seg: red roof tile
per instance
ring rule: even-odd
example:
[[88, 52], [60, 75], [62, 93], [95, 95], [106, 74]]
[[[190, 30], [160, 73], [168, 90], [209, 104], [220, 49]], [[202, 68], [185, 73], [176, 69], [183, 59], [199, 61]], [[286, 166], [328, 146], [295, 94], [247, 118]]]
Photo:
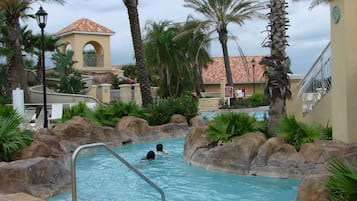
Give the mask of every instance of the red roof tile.
[[92, 33], [101, 34], [99, 33], [113, 35], [115, 32], [101, 25], [97, 24], [97, 23], [86, 18], [82, 18], [78, 20], [64, 28], [56, 33], [54, 34], [57, 35], [67, 35], [75, 32]]
[[[265, 67], [259, 64], [259, 63], [264, 56], [246, 56], [247, 63], [247, 67], [244, 67], [242, 57], [240, 56], [230, 56], [230, 65], [234, 83], [240, 83], [253, 82], [253, 69], [251, 63], [253, 57], [255, 61], [255, 65], [254, 72], [255, 82], [260, 82], [265, 81], [264, 73]], [[212, 57], [213, 61], [206, 69], [203, 69], [202, 77], [205, 84], [211, 84], [220, 82], [220, 78], [224, 77], [226, 80], [226, 74], [224, 65], [224, 61], [223, 57]]]

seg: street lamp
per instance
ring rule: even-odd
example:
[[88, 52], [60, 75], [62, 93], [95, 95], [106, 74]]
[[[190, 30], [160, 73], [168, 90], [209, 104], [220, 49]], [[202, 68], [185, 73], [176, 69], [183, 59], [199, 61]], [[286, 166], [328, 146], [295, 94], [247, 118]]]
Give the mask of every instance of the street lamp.
[[46, 86], [45, 67], [45, 56], [44, 37], [44, 28], [46, 27], [47, 19], [48, 14], [47, 13], [42, 7], [41, 5], [39, 9], [36, 13], [36, 18], [38, 26], [41, 28], [41, 42], [42, 56], [41, 54], [42, 60], [41, 64], [42, 66], [42, 70], [43, 98], [44, 119], [44, 128], [48, 128], [47, 106], [46, 95]]
[[256, 62], [254, 58], [251, 60], [252, 69], [253, 71], [252, 70], [253, 74], [253, 95], [255, 92], [255, 68]]

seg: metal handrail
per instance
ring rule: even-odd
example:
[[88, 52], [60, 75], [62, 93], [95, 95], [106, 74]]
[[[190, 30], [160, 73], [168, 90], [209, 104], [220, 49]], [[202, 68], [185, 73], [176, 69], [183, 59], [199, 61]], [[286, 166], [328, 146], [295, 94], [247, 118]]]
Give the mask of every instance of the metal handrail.
[[149, 178], [144, 175], [136, 168], [128, 162], [112, 149], [107, 145], [103, 143], [94, 143], [92, 144], [82, 145], [75, 150], [72, 156], [71, 163], [71, 177], [72, 183], [71, 187], [72, 191], [72, 201], [77, 201], [76, 179], [76, 177], [75, 163], [77, 156], [81, 150], [90, 148], [99, 147], [103, 147], [107, 149], [110, 153], [131, 170], [139, 176], [145, 181], [159, 192], [161, 196], [161, 201], [165, 201], [165, 195], [162, 189], [152, 182]]
[[306, 74], [303, 79], [300, 83], [298, 87], [298, 96], [301, 96], [302, 93], [309, 92], [317, 92], [321, 87], [325, 92], [326, 93], [330, 90], [331, 86], [331, 65], [330, 61], [331, 57], [331, 50], [330, 52], [331, 46], [331, 42], [329, 42], [325, 48], [323, 50], [310, 69]]
[[298, 87], [298, 92], [296, 97], [296, 102], [300, 102], [302, 99], [303, 108], [303, 114], [305, 114], [312, 110], [312, 108], [332, 89], [332, 85], [331, 62], [331, 42], [329, 42], [303, 79], [300, 83]]

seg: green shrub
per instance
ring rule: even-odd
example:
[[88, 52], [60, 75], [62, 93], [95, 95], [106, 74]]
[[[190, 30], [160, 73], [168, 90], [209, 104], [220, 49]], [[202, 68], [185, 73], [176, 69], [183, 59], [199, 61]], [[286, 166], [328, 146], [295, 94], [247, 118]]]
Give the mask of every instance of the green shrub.
[[32, 142], [33, 138], [32, 139], [33, 132], [28, 130], [19, 130], [19, 126], [22, 122], [22, 117], [14, 110], [9, 106], [1, 106], [0, 109], [0, 160], [9, 161], [13, 153], [22, 149], [27, 146]]
[[357, 160], [354, 167], [349, 164], [345, 164], [337, 159], [331, 159], [329, 163], [330, 165], [328, 169], [330, 175], [326, 181], [325, 186], [330, 194], [330, 199], [333, 201], [353, 201], [357, 200]]
[[124, 116], [135, 116], [147, 120], [150, 125], [160, 125], [168, 123], [171, 116], [175, 114], [180, 114], [185, 116], [189, 120], [193, 117], [198, 116], [198, 100], [190, 95], [187, 94], [177, 98], [171, 98], [160, 100], [158, 104], [148, 106], [144, 108], [139, 107], [136, 103], [132, 102], [128, 103], [120, 102], [120, 101], [107, 104], [103, 104], [99, 106], [92, 112], [84, 103], [80, 103], [65, 111], [63, 115], [62, 122], [72, 119], [73, 116], [79, 116], [84, 117], [90, 119], [96, 123], [102, 125], [110, 126], [115, 127], [120, 118]]
[[144, 110], [145, 110], [145, 118], [149, 123], [151, 125], [160, 125], [168, 123], [171, 116], [175, 114], [180, 114], [186, 117], [188, 121], [192, 118], [198, 115], [198, 100], [189, 93], [185, 93], [185, 94], [179, 97], [170, 97], [166, 99], [162, 99], [157, 103], [159, 104], [151, 105], [147, 106]]
[[141, 118], [145, 117], [144, 116], [144, 111], [134, 102], [125, 103], [120, 101], [116, 102], [112, 102], [114, 103], [100, 105], [94, 112], [94, 116], [97, 122], [102, 125], [108, 126], [115, 127], [120, 119], [124, 116], [135, 116]]
[[322, 139], [327, 140], [332, 140], [332, 127], [331, 127], [327, 125], [326, 127], [322, 128], [322, 137], [323, 135]]
[[91, 120], [95, 122], [94, 112], [86, 106], [86, 104], [82, 102], [80, 102], [76, 105], [75, 105], [68, 109], [64, 111], [62, 119], [62, 122], [64, 122], [71, 119], [75, 116], [79, 116], [90, 119]]
[[315, 124], [309, 125], [299, 122], [295, 119], [295, 116], [291, 116], [289, 117], [285, 115], [281, 119], [278, 125], [277, 130], [278, 135], [285, 137], [288, 143], [292, 145], [299, 151], [302, 144], [311, 142], [315, 140], [321, 139], [322, 137], [323, 132], [321, 127]]
[[269, 102], [265, 99], [264, 94], [258, 93], [254, 93], [253, 95], [249, 97], [245, 100], [244, 99], [245, 104], [249, 106], [250, 107], [255, 107], [269, 105]]
[[60, 81], [57, 91], [61, 93], [79, 94], [82, 90], [86, 88], [84, 82], [82, 82], [81, 72], [73, 67], [73, 65], [78, 62], [77, 61], [73, 61], [73, 58], [74, 52], [70, 50], [66, 52], [66, 54], [61, 53], [59, 49], [56, 49], [55, 53], [52, 55], [52, 59], [54, 62], [55, 66], [54, 71], [54, 75], [61, 80]]
[[219, 141], [227, 142], [229, 140], [233, 137], [236, 136], [240, 136], [245, 134], [249, 132], [255, 131], [255, 127], [254, 125], [256, 121], [254, 117], [252, 117], [247, 114], [243, 113], [238, 113], [230, 112], [228, 113], [223, 113], [216, 116], [209, 124], [207, 128], [208, 140], [210, 144], [215, 144]]
[[167, 99], [161, 99], [157, 104], [153, 105], [149, 105], [145, 107], [145, 119], [148, 121], [149, 125], [160, 125], [168, 123], [170, 118], [174, 112], [173, 107], [169, 102]]
[[109, 104], [101, 104], [94, 110], [89, 109], [84, 103], [80, 103], [76, 105], [65, 111], [63, 115], [62, 122], [66, 121], [73, 118], [75, 116], [80, 116], [91, 120], [97, 124], [106, 126], [115, 127], [119, 120], [124, 116], [135, 116], [140, 118], [144, 118], [144, 112], [136, 103], [132, 102], [126, 103], [118, 101], [119, 102], [113, 102]]
[[76, 94], [80, 94], [81, 91], [86, 88], [85, 86], [85, 82], [82, 81], [81, 73], [77, 70], [74, 70], [74, 73], [66, 76], [62, 76], [60, 79], [59, 87], [57, 90], [58, 92], [63, 93]]
[[268, 119], [266, 115], [264, 115], [264, 119], [260, 121], [255, 121], [254, 126], [255, 130], [261, 132], [265, 134], [267, 138], [269, 138], [273, 136], [268, 136]]

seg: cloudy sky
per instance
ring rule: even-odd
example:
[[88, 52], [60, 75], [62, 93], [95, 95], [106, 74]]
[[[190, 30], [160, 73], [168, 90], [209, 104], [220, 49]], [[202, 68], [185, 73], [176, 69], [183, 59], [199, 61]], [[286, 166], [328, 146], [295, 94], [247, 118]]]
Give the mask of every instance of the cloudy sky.
[[[63, 5], [53, 4], [42, 4], [48, 15], [48, 22], [44, 32], [52, 34], [81, 18], [88, 18], [116, 32], [111, 38], [111, 61], [113, 65], [117, 65], [135, 63], [128, 16], [126, 7], [121, 0], [67, 0], [67, 4]], [[294, 73], [303, 74], [307, 72], [319, 55], [330, 39], [330, 29], [329, 6], [325, 5], [318, 6], [312, 10], [307, 9], [309, 6], [308, 1], [296, 3], [288, 0], [289, 6], [288, 11], [289, 15], [290, 25], [288, 32], [290, 45], [287, 49], [287, 53], [291, 60], [292, 64], [291, 68]], [[265, 31], [268, 21], [260, 20], [246, 21], [245, 26], [232, 25], [228, 26], [231, 33], [238, 37], [236, 41], [229, 41], [229, 52], [230, 56], [235, 56], [239, 55], [237, 44], [241, 47], [246, 55], [265, 55], [269, 54], [269, 48], [263, 48], [261, 44], [268, 35]], [[184, 0], [139, 0], [139, 17], [142, 28], [148, 20], [157, 22], [165, 20], [176, 22], [184, 22], [189, 14], [199, 17], [201, 16], [197, 14], [191, 9], [183, 7]], [[222, 56], [221, 48], [218, 41], [211, 44], [211, 56]], [[35, 33], [40, 31], [35, 20], [24, 21]], [[40, 4], [33, 4], [33, 10], [34, 14], [38, 10]]]

